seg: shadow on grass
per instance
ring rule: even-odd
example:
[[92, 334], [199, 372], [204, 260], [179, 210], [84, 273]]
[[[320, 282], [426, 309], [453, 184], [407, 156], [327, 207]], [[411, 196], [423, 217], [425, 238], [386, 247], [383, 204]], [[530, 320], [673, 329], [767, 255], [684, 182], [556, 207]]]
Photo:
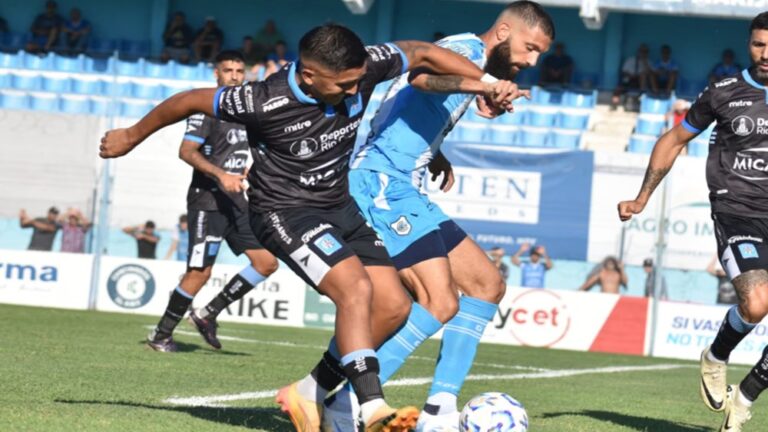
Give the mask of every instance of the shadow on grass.
[[[202, 346], [201, 345], [175, 341], [179, 352], [181, 353], [200, 352], [200, 354], [211, 354], [229, 356], [251, 356], [253, 354], [226, 350], [216, 350]], [[141, 339], [137, 344], [145, 347], [151, 351], [151, 348], [149, 348], [145, 339]]]
[[604, 422], [626, 427], [637, 431], [644, 432], [708, 432], [712, 430], [711, 428], [661, 419], [635, 416], [619, 413], [605, 411], [591, 410], [585, 410], [577, 412], [567, 412], [545, 413], [541, 417], [546, 419], [564, 416], [580, 416], [587, 417]]
[[256, 429], [279, 432], [291, 432], [295, 430], [290, 421], [278, 408], [252, 408], [230, 407], [192, 407], [148, 404], [129, 401], [109, 401], [75, 400], [55, 399], [53, 402], [76, 405], [93, 405], [114, 406], [132, 408], [140, 408], [154, 410], [187, 414], [195, 417], [213, 422]]

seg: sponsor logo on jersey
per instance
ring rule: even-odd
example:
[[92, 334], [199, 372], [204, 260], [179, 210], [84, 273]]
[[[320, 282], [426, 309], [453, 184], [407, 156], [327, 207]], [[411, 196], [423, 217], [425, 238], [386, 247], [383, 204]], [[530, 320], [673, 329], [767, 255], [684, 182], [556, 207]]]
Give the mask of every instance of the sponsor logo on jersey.
[[277, 96], [279, 97], [272, 98], [262, 104], [262, 111], [266, 113], [278, 108], [285, 106], [289, 103], [289, 99], [285, 96]]
[[390, 224], [391, 228], [395, 231], [395, 233], [401, 236], [405, 236], [409, 234], [412, 230], [412, 226], [408, 220], [405, 215], [401, 215], [394, 223]]
[[326, 233], [314, 241], [314, 245], [321, 251], [326, 255], [331, 255], [342, 248], [341, 244], [339, 243], [331, 233]]
[[[744, 115], [740, 115], [733, 119], [731, 123], [733, 133], [740, 136], [747, 136], [751, 134], [755, 129], [755, 122], [749, 117]], [[765, 124], [763, 124], [762, 128], [765, 132], [758, 131], [758, 133], [768, 133], [768, 128], [765, 128]], [[764, 119], [757, 119], [762, 121], [763, 123], [767, 123]]]
[[245, 112], [242, 100], [240, 96], [240, 92], [236, 89], [230, 93], [232, 95], [232, 99], [234, 103], [234, 106], [235, 110], [238, 114], [242, 114], [245, 113]]
[[243, 129], [232, 128], [227, 132], [226, 139], [229, 144], [232, 145], [236, 144], [240, 142], [247, 142], [247, 132]]
[[714, 84], [715, 88], [721, 88], [732, 84], [737, 82], [738, 80], [737, 78], [731, 77], [733, 78], [728, 78]]
[[288, 245], [292, 244], [293, 239], [289, 236], [280, 219], [277, 213], [271, 212], [268, 215], [271, 222], [272, 226], [278, 234], [281, 240]]
[[244, 95], [246, 107], [246, 111], [249, 113], [254, 113], [255, 111], [253, 94], [253, 90], [252, 86], [248, 85], [244, 87]]
[[359, 114], [363, 111], [363, 104], [361, 95], [358, 92], [356, 95], [348, 98], [345, 101], [346, 106], [348, 115], [350, 118], [355, 116]]
[[309, 127], [312, 125], [312, 122], [308, 120], [300, 122], [299, 122], [284, 128], [284, 132], [287, 133], [299, 131]]
[[759, 258], [758, 252], [754, 244], [750, 243], [743, 243], [738, 245], [738, 248], [741, 254], [744, 259], [754, 259]]
[[355, 133], [363, 118], [359, 118], [353, 122], [341, 128], [325, 134], [320, 134], [320, 151], [324, 152], [333, 149], [336, 145], [350, 134]]
[[762, 243], [764, 239], [751, 236], [733, 236], [728, 239], [728, 243], [731, 244], [741, 241], [750, 241], [760, 243]]
[[304, 138], [293, 142], [290, 147], [290, 151], [293, 155], [298, 157], [304, 159], [311, 157], [318, 149], [318, 144], [316, 140], [312, 138]]
[[314, 237], [321, 232], [326, 230], [332, 228], [332, 225], [324, 223], [316, 227], [311, 229], [303, 234], [301, 238], [303, 243], [307, 243]]
[[731, 108], [740, 107], [749, 107], [753, 105], [753, 102], [751, 101], [740, 100], [738, 101], [730, 102], [728, 106]]
[[223, 165], [222, 168], [229, 173], [237, 174], [241, 174], [247, 167], [249, 155], [249, 150], [239, 150], [230, 154], [229, 157]]
[[143, 266], [132, 264], [127, 264], [116, 268], [109, 276], [107, 282], [108, 293], [113, 302], [119, 306], [128, 309], [135, 309], [146, 305], [153, 297], [155, 290], [155, 281], [151, 272]]

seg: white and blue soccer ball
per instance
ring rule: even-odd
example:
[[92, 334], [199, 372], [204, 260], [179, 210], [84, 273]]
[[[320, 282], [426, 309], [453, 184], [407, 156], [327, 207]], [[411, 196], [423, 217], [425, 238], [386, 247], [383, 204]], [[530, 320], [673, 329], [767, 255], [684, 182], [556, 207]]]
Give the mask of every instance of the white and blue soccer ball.
[[460, 415], [460, 432], [526, 432], [528, 428], [528, 416], [522, 404], [512, 397], [504, 393], [496, 392], [487, 392], [474, 397], [465, 406]]

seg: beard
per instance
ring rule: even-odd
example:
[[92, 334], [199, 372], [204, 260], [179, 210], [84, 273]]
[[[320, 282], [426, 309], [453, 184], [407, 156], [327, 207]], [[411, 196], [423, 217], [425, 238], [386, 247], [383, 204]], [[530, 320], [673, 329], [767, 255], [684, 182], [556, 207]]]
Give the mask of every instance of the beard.
[[[514, 64], [511, 60], [511, 52], [509, 40], [508, 38], [491, 49], [484, 71], [500, 80], [506, 80], [513, 81], [517, 74], [519, 69], [527, 67], [527, 65]], [[514, 71], [513, 66], [518, 69]]]
[[760, 69], [757, 64], [755, 64], [754, 71], [754, 73], [755, 77], [764, 82], [768, 81], [768, 72], [762, 71]]

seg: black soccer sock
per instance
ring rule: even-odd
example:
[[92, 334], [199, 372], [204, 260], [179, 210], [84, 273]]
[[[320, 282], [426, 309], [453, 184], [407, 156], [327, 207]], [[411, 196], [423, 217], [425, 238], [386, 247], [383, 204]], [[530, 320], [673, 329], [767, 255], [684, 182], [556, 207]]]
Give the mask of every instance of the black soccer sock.
[[384, 397], [381, 383], [378, 375], [380, 370], [379, 363], [373, 350], [360, 350], [344, 356], [343, 360], [350, 358], [343, 367], [346, 375], [354, 390], [361, 405], [367, 402]]
[[727, 361], [731, 353], [735, 348], [752, 330], [756, 324], [746, 322], [741, 316], [738, 310], [738, 306], [733, 306], [726, 314], [716, 337], [711, 346], [711, 352], [714, 357], [723, 361]]
[[761, 357], [753, 368], [740, 384], [740, 391], [751, 401], [755, 401], [758, 397], [768, 386], [768, 345], [763, 351], [762, 357]]
[[208, 303], [202, 311], [205, 315], [201, 318], [214, 319], [227, 307], [231, 304], [239, 300], [247, 293], [254, 288], [254, 286], [266, 278], [259, 273], [251, 266], [247, 266], [231, 279], [218, 295]]
[[179, 322], [183, 317], [188, 308], [192, 302], [193, 297], [185, 292], [179, 287], [177, 287], [172, 293], [167, 307], [165, 312], [157, 326], [156, 338], [159, 339], [169, 337]]
[[310, 373], [319, 386], [327, 392], [329, 392], [333, 390], [347, 378], [345, 371], [341, 366], [338, 359], [334, 358], [329, 351], [325, 351], [322, 358]]

